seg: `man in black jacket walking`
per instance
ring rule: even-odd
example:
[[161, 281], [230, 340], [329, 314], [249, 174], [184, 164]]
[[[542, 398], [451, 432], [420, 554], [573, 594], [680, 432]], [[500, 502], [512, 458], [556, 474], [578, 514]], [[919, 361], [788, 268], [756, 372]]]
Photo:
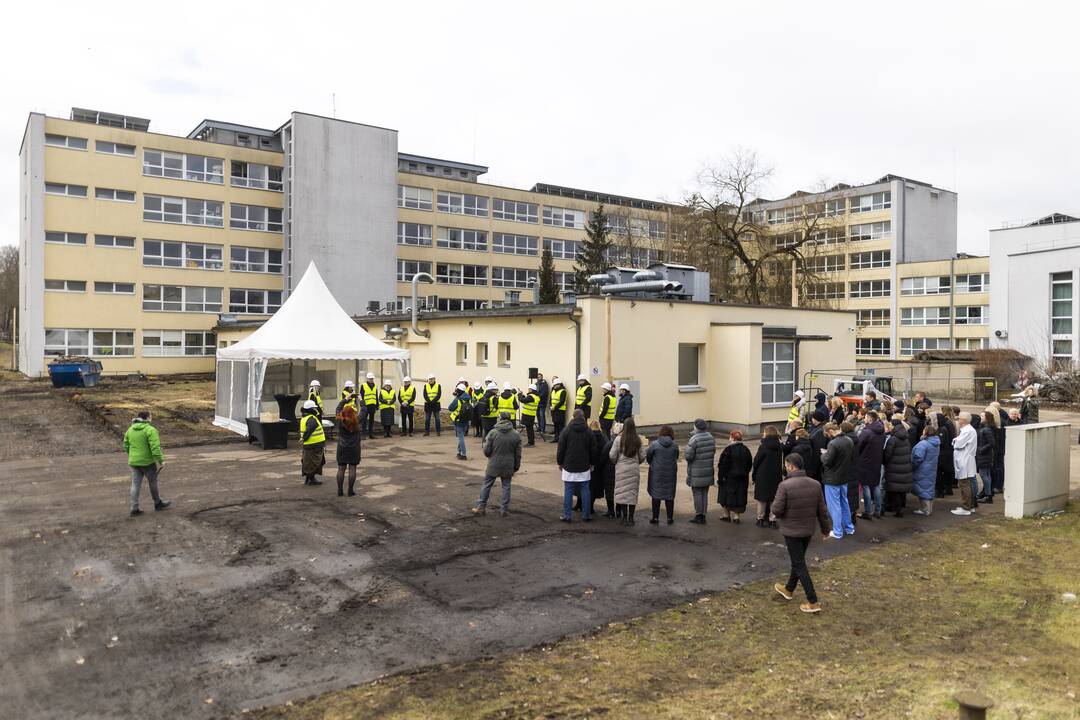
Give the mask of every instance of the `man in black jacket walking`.
[[801, 582], [808, 601], [799, 606], [804, 613], [819, 613], [821, 609], [805, 560], [805, 554], [815, 530], [815, 525], [819, 526], [822, 534], [826, 536], [830, 533], [830, 520], [819, 484], [804, 473], [802, 456], [792, 453], [785, 458], [785, 466], [788, 476], [780, 483], [775, 499], [772, 504], [772, 511], [779, 521], [781, 533], [784, 537], [791, 561], [791, 571], [787, 585], [776, 583], [773, 588], [787, 600], [791, 600], [797, 585]]

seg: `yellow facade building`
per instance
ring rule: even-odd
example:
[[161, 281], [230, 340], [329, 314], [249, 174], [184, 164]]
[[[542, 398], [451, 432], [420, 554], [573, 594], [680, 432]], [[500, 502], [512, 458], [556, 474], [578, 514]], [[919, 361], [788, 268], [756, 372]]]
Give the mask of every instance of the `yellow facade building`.
[[217, 339], [213, 333], [220, 314], [257, 319], [275, 311], [293, 283], [292, 270], [314, 259], [343, 308], [355, 315], [405, 308], [413, 274], [427, 271], [436, 281], [424, 287], [421, 307], [448, 311], [500, 306], [507, 291], [529, 289], [536, 281], [543, 248], [551, 249], [559, 286], [570, 289], [575, 255], [589, 212], [603, 203], [614, 243], [611, 262], [642, 267], [661, 258], [669, 246], [666, 220], [670, 207], [657, 202], [541, 184], [525, 190], [480, 183], [487, 167], [399, 153], [395, 131], [298, 113], [274, 131], [205, 119], [186, 137], [151, 133], [148, 120], [75, 108], [68, 120], [31, 113], [20, 150], [21, 192], [19, 369], [30, 375], [42, 375], [49, 356], [89, 354], [104, 361], [105, 372], [179, 373], [212, 371]]

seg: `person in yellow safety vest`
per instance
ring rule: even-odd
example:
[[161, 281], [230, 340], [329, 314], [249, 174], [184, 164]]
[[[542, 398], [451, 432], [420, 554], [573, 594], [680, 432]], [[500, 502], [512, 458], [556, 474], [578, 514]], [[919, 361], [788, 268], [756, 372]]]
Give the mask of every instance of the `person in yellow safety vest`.
[[359, 406], [360, 402], [356, 391], [354, 382], [351, 380], [346, 380], [342, 389], [336, 409], [335, 415], [339, 415], [343, 409], [347, 406], [351, 407], [359, 413]]
[[455, 388], [448, 406], [449, 416], [455, 430], [457, 441], [457, 460], [467, 460], [467, 454], [465, 439], [472, 419], [473, 397], [466, 380], [461, 379]]
[[611, 383], [606, 382], [602, 384], [603, 393], [599, 415], [599, 423], [604, 436], [605, 440], [610, 439], [616, 411], [617, 399], [614, 394], [614, 390]]
[[550, 394], [550, 406], [553, 428], [553, 436], [550, 442], [557, 443], [560, 436], [565, 426], [567, 409], [567, 399], [568, 393], [563, 383], [559, 377], [555, 376], [552, 380], [552, 384]]
[[386, 381], [383, 386], [378, 395], [378, 408], [384, 431], [384, 437], [389, 438], [392, 434], [391, 429], [394, 424], [394, 406], [397, 394], [392, 389], [392, 383]]
[[540, 399], [535, 383], [528, 385], [527, 392], [518, 394], [517, 399], [520, 403], [522, 423], [525, 427], [527, 435], [527, 446], [535, 446], [535, 424], [539, 407]]
[[401, 419], [401, 428], [403, 436], [413, 436], [414, 414], [414, 409], [416, 394], [416, 387], [412, 385], [410, 376], [403, 377], [403, 385], [397, 394], [397, 398], [400, 405]]
[[326, 437], [319, 408], [314, 400], [309, 399], [302, 404], [302, 414], [299, 425], [300, 436], [302, 447], [302, 473], [304, 477], [304, 485], [321, 485], [321, 481], [315, 479], [316, 475], [320, 475], [325, 461], [324, 453]]
[[431, 372], [427, 378], [427, 382], [424, 386], [423, 391], [425, 418], [425, 436], [430, 435], [431, 420], [434, 416], [436, 433], [437, 436], [441, 435], [441, 386], [436, 380], [436, 376]]
[[480, 402], [485, 393], [484, 383], [478, 380], [473, 385], [470, 391], [472, 399], [472, 416], [471, 420], [474, 431], [474, 436], [478, 438], [482, 438], [482, 415], [480, 407]]
[[482, 428], [482, 437], [486, 438], [488, 434], [494, 426], [497, 420], [499, 412], [499, 406], [498, 387], [493, 381], [487, 383], [485, 392], [480, 401]]
[[797, 390], [794, 395], [791, 404], [787, 420], [786, 431], [789, 433], [801, 426], [801, 411], [805, 401], [804, 392], [801, 390]]
[[512, 423], [516, 428], [516, 423], [518, 411], [520, 405], [517, 397], [517, 393], [511, 383], [507, 382], [503, 384], [503, 390], [498, 399], [497, 408], [499, 412], [508, 412]]
[[575, 400], [575, 408], [582, 410], [586, 421], [591, 417], [592, 393], [592, 388], [584, 374], [579, 374], [577, 380], [577, 388]]
[[362, 399], [363, 407], [362, 420], [369, 439], [373, 439], [374, 423], [378, 408], [378, 399], [379, 389], [375, 382], [375, 377], [373, 373], [367, 372], [365, 381], [360, 388], [360, 394]]
[[317, 379], [310, 382], [307, 400], [313, 401], [317, 406], [319, 417], [321, 418], [323, 414], [323, 407], [321, 397], [321, 382]]

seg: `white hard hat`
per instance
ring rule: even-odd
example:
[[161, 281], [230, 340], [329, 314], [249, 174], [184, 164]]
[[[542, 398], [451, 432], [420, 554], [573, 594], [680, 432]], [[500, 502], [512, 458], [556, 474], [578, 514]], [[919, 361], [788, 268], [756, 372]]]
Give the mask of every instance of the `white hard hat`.
[[410, 376], [406, 376], [403, 378], [403, 382], [407, 382], [405, 383], [411, 382], [411, 378]]
[[562, 384], [562, 383], [561, 379], [557, 376], [553, 377], [552, 382], [553, 385]]
[[800, 398], [804, 398], [804, 392], [801, 390], [796, 390], [794, 394], [796, 396]]
[[483, 387], [484, 385], [483, 381], [479, 380], [478, 380], [474, 383], [473, 384], [474, 386]]
[[588, 380], [586, 375], [584, 374], [579, 374], [577, 378], [578, 381], [586, 381]]
[[315, 379], [310, 382], [310, 387], [321, 387], [321, 384], [319, 380]]
[[467, 382], [466, 378], [463, 376], [461, 377], [459, 377], [457, 382], [462, 383]]
[[488, 382], [486, 386], [487, 390], [498, 390], [498, 386], [493, 382]]
[[629, 391], [631, 389], [629, 385], [625, 383], [622, 383], [619, 387], [620, 390], [625, 390]]
[[459, 383], [456, 387], [457, 392], [458, 391], [464, 392], [468, 389], [467, 388], [466, 384], [462, 383]]
[[607, 382], [604, 382], [601, 387], [605, 390], [611, 390], [613, 389], [611, 384]]
[[505, 390], [514, 390], [513, 385], [509, 382], [505, 382], [503, 386], [504, 391]]
[[494, 382], [494, 380], [492, 376], [486, 376], [484, 380], [485, 383], [489, 383]]
[[346, 380], [343, 387], [350, 388], [354, 387], [354, 382], [351, 380]]
[[429, 373], [427, 376], [428, 379], [433, 379], [437, 376], [433, 373]]
[[530, 383], [530, 386], [529, 384], [528, 389], [533, 391], [537, 390], [537, 387], [535, 383]]
[[303, 409], [308, 410], [317, 408], [317, 404], [312, 400], [306, 400], [302, 406]]
[[375, 379], [375, 375], [371, 372], [369, 372], [366, 374], [366, 378], [369, 379]]

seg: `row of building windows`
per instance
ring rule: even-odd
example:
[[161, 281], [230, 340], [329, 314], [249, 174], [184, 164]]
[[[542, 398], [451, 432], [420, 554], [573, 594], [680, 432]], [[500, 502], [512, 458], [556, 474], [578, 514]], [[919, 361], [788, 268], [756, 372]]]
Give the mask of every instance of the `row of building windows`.
[[[580, 252], [581, 242], [572, 240], [564, 240], [507, 233], [492, 233], [490, 247], [493, 253], [529, 256], [539, 256], [541, 245], [544, 250], [550, 250], [554, 259], [575, 260]], [[489, 248], [488, 235], [485, 231], [438, 226], [435, 232], [434, 246], [438, 248], [487, 252]], [[613, 246], [607, 250], [606, 259], [613, 264], [631, 264], [642, 266], [661, 261], [662, 252], [654, 248]], [[429, 225], [407, 222], [398, 222], [397, 244], [409, 246], [428, 247], [433, 246], [433, 227]]]
[[808, 271], [815, 273], [844, 271], [847, 264], [853, 270], [863, 269], [884, 268], [891, 266], [891, 250], [880, 250], [855, 253], [847, 255], [842, 254], [823, 256], [815, 256], [807, 259], [806, 266]]
[[[586, 221], [586, 211], [545, 205], [541, 208], [540, 204], [445, 191], [437, 191], [427, 188], [398, 185], [398, 206], [402, 208], [457, 214], [486, 218], [490, 215], [494, 219], [574, 229], [584, 229]], [[611, 234], [632, 234], [655, 239], [664, 239], [667, 233], [667, 225], [664, 221], [633, 218], [612, 215], [607, 217], [607, 227]]]
[[[425, 273], [433, 275], [437, 283], [456, 285], [483, 286], [524, 289], [534, 286], [538, 281], [538, 270], [532, 269], [463, 264], [398, 259], [396, 277], [398, 282], [410, 282], [416, 273]], [[561, 290], [568, 291], [574, 289], [575, 277], [573, 272], [554, 272], [556, 284]]]
[[[176, 241], [144, 239], [142, 265], [150, 267], [160, 267], [207, 270], [224, 270], [224, 245]], [[283, 250], [234, 245], [229, 247], [229, 270], [236, 272], [278, 274], [282, 272]], [[88, 245], [88, 234], [57, 231], [46, 231], [44, 240], [49, 243], [83, 246]], [[95, 234], [92, 239], [95, 246], [128, 249], [135, 249], [136, 237]]]
[[811, 205], [791, 206], [766, 210], [745, 210], [742, 216], [744, 222], [773, 225], [793, 223], [803, 218], [830, 217], [841, 216], [848, 212], [853, 214], [891, 209], [891, 190], [845, 198], [838, 198], [822, 201]]
[[[927, 350], [974, 350], [989, 348], [989, 338], [900, 338], [900, 355], [908, 355]], [[892, 342], [887, 338], [857, 338], [856, 343], [856, 355], [870, 357], [886, 357], [891, 355]]]
[[[143, 283], [142, 288], [142, 310], [166, 312], [222, 313], [224, 295], [227, 291], [229, 300], [228, 311], [233, 313], [252, 314], [271, 314], [280, 307], [282, 300], [282, 291], [278, 290], [192, 286], [176, 286]], [[91, 284], [86, 280], [46, 279], [44, 283], [46, 292], [85, 293]], [[93, 281], [92, 286], [94, 294], [135, 295], [135, 282]]]
[[989, 306], [956, 306], [955, 311], [955, 318], [953, 318], [952, 308], [946, 307], [902, 308], [900, 324], [910, 326], [941, 325], [947, 325], [951, 322], [957, 325], [984, 325], [989, 323]]
[[[45, 356], [78, 355], [100, 357], [130, 357], [135, 355], [135, 329], [124, 329], [46, 328], [44, 351]], [[142, 331], [142, 357], [172, 357], [213, 356], [216, 351], [216, 337], [213, 331], [148, 329]]]
[[[188, 153], [181, 153], [155, 149], [144, 149], [142, 175], [222, 185], [224, 181], [225, 159]], [[279, 166], [232, 160], [230, 164], [230, 182], [231, 186], [277, 191], [283, 191], [283, 168]], [[88, 140], [84, 138], [52, 134], [45, 134], [46, 145], [77, 150], [88, 150]], [[98, 140], [95, 143], [95, 151], [100, 154], [130, 157], [136, 157], [136, 147], [132, 145]]]
[[[147, 221], [204, 226], [220, 228], [224, 227], [224, 203], [220, 201], [143, 194], [143, 219]], [[280, 233], [283, 228], [283, 210], [279, 208], [235, 203], [230, 203], [229, 228], [233, 229]], [[84, 186], [49, 182], [44, 185], [46, 194], [80, 198], [88, 197], [88, 188]], [[134, 203], [136, 199], [135, 191], [95, 187], [95, 199]]]
[[[901, 295], [915, 296], [926, 295], [949, 294], [953, 289], [952, 277], [946, 276], [913, 277], [901, 278]], [[975, 273], [973, 274], [959, 274], [955, 276], [955, 293], [969, 293], [990, 292], [990, 280], [989, 273]]]

